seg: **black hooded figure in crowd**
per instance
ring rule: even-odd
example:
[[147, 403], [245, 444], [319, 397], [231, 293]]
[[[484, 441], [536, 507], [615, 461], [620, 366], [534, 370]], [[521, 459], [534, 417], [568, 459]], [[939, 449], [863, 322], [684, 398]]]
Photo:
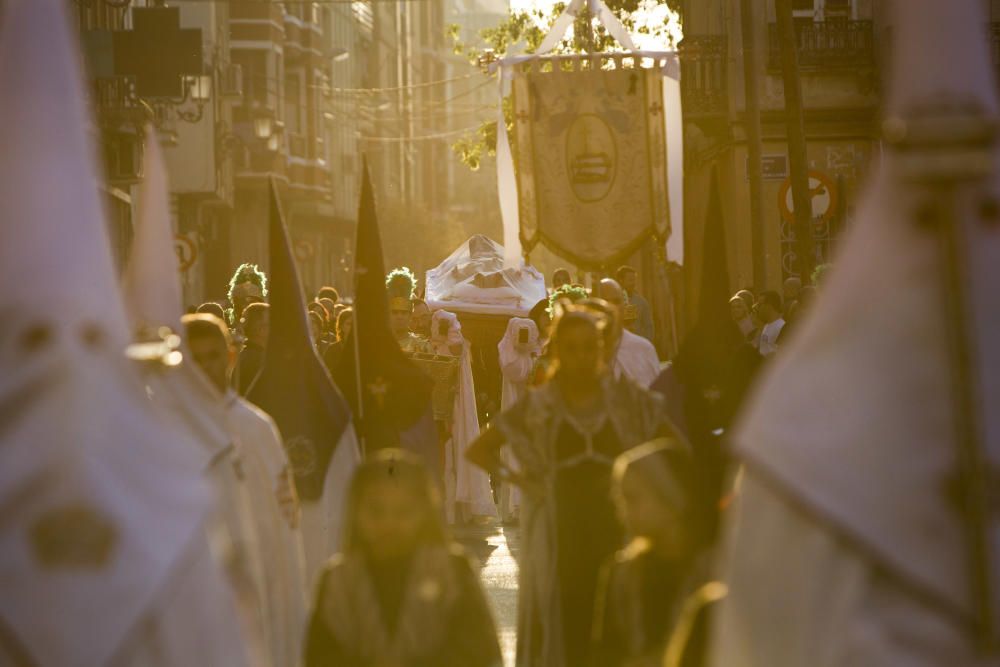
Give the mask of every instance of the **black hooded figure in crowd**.
[[702, 479], [700, 486], [709, 522], [705, 538], [711, 540], [715, 537], [719, 507], [724, 504], [728, 493], [726, 478], [729, 460], [725, 445], [725, 435], [745, 398], [760, 364], [760, 356], [744, 338], [729, 312], [730, 288], [726, 257], [726, 245], [717, 174], [713, 172], [704, 239], [704, 258], [698, 320], [682, 344], [674, 362], [651, 387], [668, 397], [668, 406], [677, 412], [675, 420], [692, 443], [697, 473]]
[[438, 437], [431, 406], [432, 382], [402, 351], [390, 325], [390, 311], [385, 282], [385, 269], [372, 184], [366, 167], [364, 171], [359, 209], [356, 251], [354, 316], [350, 334], [346, 340], [339, 364], [333, 371], [333, 378], [350, 406], [365, 455], [384, 448], [401, 448], [420, 456], [433, 472], [438, 470], [440, 459]]

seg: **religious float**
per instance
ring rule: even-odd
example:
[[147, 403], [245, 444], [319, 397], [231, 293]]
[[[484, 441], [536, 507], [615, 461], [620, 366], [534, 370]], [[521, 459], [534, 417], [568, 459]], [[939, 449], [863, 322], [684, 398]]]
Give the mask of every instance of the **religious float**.
[[526, 317], [533, 306], [547, 296], [543, 275], [532, 266], [505, 267], [503, 246], [483, 235], [476, 235], [467, 240], [437, 266], [426, 273], [426, 302], [432, 311], [445, 310], [458, 315], [463, 335], [471, 343], [472, 365], [477, 391], [477, 402], [481, 419], [492, 414], [499, 408], [501, 381], [497, 348], [511, 317]]

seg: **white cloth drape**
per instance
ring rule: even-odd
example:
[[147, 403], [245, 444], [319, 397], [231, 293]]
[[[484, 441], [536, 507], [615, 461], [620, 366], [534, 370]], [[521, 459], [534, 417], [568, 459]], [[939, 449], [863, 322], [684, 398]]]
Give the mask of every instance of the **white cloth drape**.
[[329, 558], [339, 550], [347, 491], [361, 458], [353, 424], [349, 424], [343, 432], [327, 471], [323, 492], [319, 502], [302, 502], [300, 527], [304, 542], [306, 582], [308, 590], [312, 591], [315, 587], [315, 577]]
[[[535, 321], [525, 318], [510, 318], [504, 337], [498, 345], [500, 367], [503, 379], [501, 403], [501, 411], [507, 410], [517, 402], [527, 389], [536, 356], [540, 353], [539, 332]], [[505, 521], [515, 517], [519, 512], [521, 501], [520, 489], [508, 483], [502, 483], [499, 495], [501, 516]], [[500, 454], [505, 464], [513, 470], [518, 470], [518, 463], [510, 447], [504, 447]], [[528, 329], [528, 345], [519, 346], [518, 341], [521, 329]]]
[[[496, 511], [488, 474], [480, 468], [470, 463], [465, 456], [467, 449], [480, 433], [475, 388], [470, 359], [470, 345], [461, 334], [461, 325], [455, 314], [439, 309], [432, 315], [432, 344], [438, 354], [450, 354], [453, 347], [461, 345], [458, 384], [452, 417], [451, 437], [446, 446], [446, 499], [449, 518], [453, 518], [455, 506], [460, 503], [465, 505], [473, 515], [496, 516]], [[448, 334], [443, 337], [439, 332], [440, 322], [449, 322]]]

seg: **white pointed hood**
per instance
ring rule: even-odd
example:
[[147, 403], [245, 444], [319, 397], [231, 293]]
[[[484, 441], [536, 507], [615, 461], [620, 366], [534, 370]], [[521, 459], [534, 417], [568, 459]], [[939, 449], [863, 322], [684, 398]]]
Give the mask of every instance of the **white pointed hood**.
[[[888, 149], [877, 178], [807, 320], [778, 357], [753, 398], [735, 436], [738, 452], [751, 468], [795, 498], [796, 503], [829, 522], [861, 550], [921, 592], [968, 619], [973, 610], [962, 520], [947, 491], [957, 472], [945, 297], [942, 254], [937, 231], [920, 226], [915, 214], [922, 191], [900, 178], [900, 156]], [[904, 117], [916, 106], [962, 100], [974, 102], [995, 118], [997, 104], [994, 78], [987, 52], [981, 2], [977, 0], [914, 0], [897, 3], [893, 38], [896, 60], [891, 81], [890, 113]], [[998, 200], [1000, 177], [994, 157], [994, 174], [980, 187], [959, 190], [957, 211], [968, 237], [969, 307], [975, 318], [976, 352], [985, 442], [997, 462], [1000, 451], [1000, 289], [1000, 235], [979, 217], [983, 201]]]
[[[30, 300], [35, 308], [60, 311], [66, 316], [84, 315], [94, 321], [101, 321], [107, 333], [123, 344], [127, 332], [120, 299], [107, 297], [118, 292], [100, 196], [90, 133], [94, 130], [82, 93], [81, 68], [74, 34], [72, 43], [61, 37], [43, 45], [35, 35], [57, 10], [48, 2], [7, 2], [0, 76], [4, 87], [0, 112], [0, 142], [5, 158], [0, 164], [0, 199], [3, 203], [3, 226], [0, 238], [0, 281], [5, 287], [2, 301]], [[30, 10], [22, 5], [36, 5]]]
[[82, 96], [81, 63], [65, 0], [5, 0], [0, 19], [0, 196], [4, 206], [0, 224], [0, 315], [0, 516], [0, 570], [3, 574], [0, 622], [35, 663], [74, 666], [107, 664], [142, 620], [193, 539], [203, 539], [201, 525], [210, 500], [193, 459], [177, 446], [178, 437], [151, 412], [123, 352], [128, 337], [99, 198], [93, 148], [88, 133], [94, 129]]
[[144, 329], [166, 327], [176, 333], [180, 332], [183, 299], [179, 274], [179, 263], [173, 248], [174, 236], [169, 211], [169, 192], [163, 157], [155, 131], [147, 127], [143, 168], [144, 178], [139, 192], [138, 213], [129, 260], [122, 277], [124, 300], [133, 335]]
[[[123, 293], [133, 334], [140, 341], [163, 326], [183, 337], [181, 319], [183, 306], [178, 260], [173, 248], [173, 232], [169, 211], [169, 192], [165, 166], [155, 132], [150, 128], [146, 135], [146, 147], [144, 163], [144, 180], [140, 191], [139, 210], [129, 261], [123, 276]], [[144, 378], [154, 403], [169, 419], [178, 421], [186, 427], [200, 446], [200, 455], [206, 468], [219, 461], [219, 456], [231, 447], [231, 439], [227, 431], [223, 397], [194, 364], [184, 344], [180, 349], [184, 358], [180, 366], [166, 369], [157, 363], [144, 367]]]

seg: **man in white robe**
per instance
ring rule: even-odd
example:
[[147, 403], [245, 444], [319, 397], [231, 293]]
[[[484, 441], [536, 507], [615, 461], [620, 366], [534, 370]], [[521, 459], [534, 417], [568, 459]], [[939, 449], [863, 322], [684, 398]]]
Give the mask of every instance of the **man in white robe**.
[[[660, 364], [656, 349], [650, 341], [622, 327], [621, 337], [614, 361], [614, 371], [616, 379], [624, 375], [643, 388], [649, 388], [660, 375]], [[599, 296], [617, 309], [620, 323], [624, 321], [625, 296], [621, 287], [615, 280], [605, 279], [600, 282]]]
[[[980, 421], [975, 437], [990, 471], [1000, 458], [1000, 427], [996, 407], [1000, 392], [1000, 242], [989, 211], [981, 207], [1000, 196], [999, 152], [988, 129], [995, 127], [998, 109], [994, 74], [982, 28], [986, 20], [979, 0], [915, 0], [894, 5], [894, 67], [888, 107], [899, 148], [888, 147], [876, 182], [810, 314], [763, 381], [734, 437], [738, 455], [746, 462], [742, 491], [730, 520], [728, 557], [724, 577], [730, 591], [714, 623], [711, 658], [716, 667], [979, 666], [1000, 664], [998, 655], [977, 652], [978, 635], [984, 629], [975, 599], [982, 594], [995, 612], [1000, 606], [998, 588], [1000, 530], [995, 506], [987, 506], [982, 531], [991, 554], [984, 564], [994, 583], [991, 591], [975, 586], [966, 512], [958, 494], [968, 487], [959, 470], [956, 425], [960, 414], [971, 414]], [[974, 404], [968, 413], [956, 403], [956, 364], [949, 341], [958, 320], [947, 308], [955, 298], [964, 301], [972, 371], [969, 382]], [[946, 233], [960, 238], [962, 287], [947, 290]]]
[[238, 395], [229, 385], [228, 380], [235, 365], [235, 350], [224, 323], [210, 314], [184, 315], [183, 322], [192, 359], [220, 392], [225, 392], [224, 402], [227, 426], [244, 463], [247, 477], [256, 480], [255, 486], [270, 491], [255, 493], [251, 498], [254, 517], [268, 547], [264, 564], [267, 574], [271, 651], [274, 664], [294, 665], [301, 656], [307, 611], [303, 542], [298, 526], [300, 510], [288, 459], [276, 426], [268, 415]]
[[115, 279], [99, 197], [76, 39], [62, 0], [6, 0], [0, 18], [0, 90], [18, 92], [0, 100], [0, 190], [6, 220], [0, 226], [0, 308], [4, 320], [0, 340], [0, 498], [0, 571], [3, 575], [0, 615], [0, 664], [152, 666], [249, 665], [256, 662], [230, 586], [214, 560], [204, 525], [211, 503], [196, 445], [157, 417], [144, 397], [134, 369], [122, 355], [130, 337]]
[[[186, 341], [179, 347], [186, 357], [179, 367], [163, 369], [147, 363], [145, 378], [154, 404], [163, 410], [168, 419], [188, 428], [197, 441], [203, 443], [210, 453], [208, 478], [218, 492], [221, 520], [235, 538], [237, 578], [245, 575], [237, 567], [246, 564], [246, 577], [260, 621], [262, 635], [273, 664], [294, 664], [299, 656], [305, 605], [301, 537], [282, 517], [278, 497], [285, 499], [290, 521], [296, 521], [297, 505], [288, 472], [287, 460], [271, 420], [258, 410], [229, 395], [229, 362], [236, 359], [226, 337], [209, 321], [208, 330], [216, 335], [210, 340], [208, 352], [199, 356], [181, 328], [182, 300], [177, 261], [173, 248], [166, 177], [155, 133], [148, 133], [143, 183], [133, 246], [123, 280], [126, 305], [139, 341], [157, 337], [149, 334], [167, 327]], [[204, 362], [214, 354], [217, 364]]]
[[[261, 644], [270, 647], [273, 622], [270, 616], [266, 567], [267, 555], [272, 549], [269, 536], [261, 528], [253, 510], [252, 498], [267, 491], [255, 483], [256, 479], [246, 474], [244, 456], [227, 430], [221, 396], [190, 360], [183, 360], [187, 350], [181, 335], [182, 296], [168, 205], [168, 191], [164, 166], [155, 131], [147, 131], [144, 165], [144, 180], [140, 189], [138, 214], [129, 260], [123, 275], [123, 298], [136, 342], [130, 349], [130, 356], [138, 360], [147, 395], [166, 420], [188, 433], [190, 440], [198, 445], [205, 475], [215, 494], [214, 530], [227, 535], [230, 547], [223, 550], [226, 568], [241, 599], [254, 618]], [[163, 331], [171, 332], [165, 340]]]

